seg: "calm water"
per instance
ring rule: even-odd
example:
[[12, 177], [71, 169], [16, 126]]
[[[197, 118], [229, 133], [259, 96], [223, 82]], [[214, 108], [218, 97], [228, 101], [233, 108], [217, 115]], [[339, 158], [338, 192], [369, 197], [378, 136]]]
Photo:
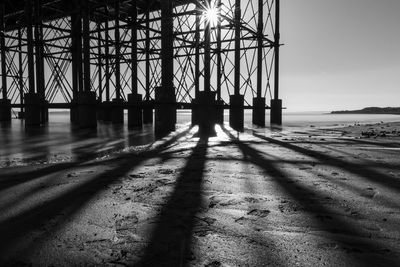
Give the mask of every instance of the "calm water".
[[[140, 147], [152, 143], [155, 139], [152, 126], [146, 126], [142, 129], [132, 130], [128, 130], [126, 126], [114, 126], [110, 124], [99, 124], [96, 132], [72, 131], [69, 121], [69, 113], [65, 112], [56, 111], [50, 113], [50, 121], [48, 125], [42, 128], [26, 130], [22, 121], [17, 119], [13, 119], [11, 124], [0, 126], [0, 167], [33, 164], [57, 162], [81, 161], [106, 156], [113, 152], [122, 150], [128, 147], [140, 149]], [[314, 126], [327, 126], [325, 127], [352, 125], [356, 123], [370, 123], [400, 121], [400, 116], [394, 115], [370, 115], [350, 114], [346, 115], [330, 114], [319, 112], [313, 112], [291, 113], [287, 112], [283, 114], [284, 129], [299, 128]], [[182, 111], [178, 113], [178, 125], [186, 124], [190, 122], [191, 116], [190, 112]], [[247, 127], [251, 127], [251, 111], [245, 111], [245, 123]], [[225, 122], [228, 122], [228, 111], [225, 114]], [[267, 114], [267, 124], [269, 120], [269, 115]]]

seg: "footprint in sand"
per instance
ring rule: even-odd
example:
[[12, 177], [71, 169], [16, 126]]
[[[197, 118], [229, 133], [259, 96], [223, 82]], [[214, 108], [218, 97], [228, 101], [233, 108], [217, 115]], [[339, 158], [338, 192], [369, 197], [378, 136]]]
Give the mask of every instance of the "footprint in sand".
[[371, 187], [367, 187], [369, 188], [364, 189], [362, 193], [361, 192], [361, 196], [368, 198], [372, 198], [371, 199], [375, 197], [379, 192], [375, 189]]
[[270, 210], [262, 210], [254, 209], [250, 211], [246, 214], [249, 215], [263, 218], [268, 216], [270, 214]]
[[120, 219], [119, 219], [115, 222], [115, 226], [117, 237], [120, 239], [124, 239], [128, 238], [132, 236], [137, 233], [136, 232], [137, 224], [139, 220], [137, 216], [138, 215], [133, 214], [132, 215], [126, 216]]
[[162, 169], [158, 170], [158, 173], [167, 175], [175, 173], [174, 172], [174, 170], [170, 169]]
[[222, 266], [222, 263], [219, 261], [213, 261], [205, 265], [205, 267], [218, 267]]
[[211, 227], [217, 220], [213, 218], [209, 217], [205, 217], [201, 218], [197, 218], [198, 220], [197, 219], [196, 225], [193, 231], [194, 233], [194, 235], [201, 237], [207, 236], [209, 234], [213, 232], [213, 231], [211, 228]]

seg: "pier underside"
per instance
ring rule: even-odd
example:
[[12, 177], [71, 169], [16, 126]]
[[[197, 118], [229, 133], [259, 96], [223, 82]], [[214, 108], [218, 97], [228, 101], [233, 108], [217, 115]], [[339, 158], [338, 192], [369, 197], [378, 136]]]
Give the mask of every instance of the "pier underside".
[[83, 128], [96, 127], [98, 120], [123, 123], [124, 110], [128, 110], [128, 125], [134, 127], [139, 127], [146, 123], [155, 122], [155, 129], [168, 132], [175, 128], [177, 109], [192, 109], [192, 123], [202, 126], [223, 122], [223, 109], [230, 109], [230, 125], [237, 130], [243, 129], [243, 109], [253, 109], [253, 124], [265, 127], [265, 109], [271, 109], [271, 124], [282, 124], [282, 104], [279, 96], [279, 0], [210, 0], [188, 1], [168, 0], [164, 1], [126, 0], [117, 1], [41, 0], [11, 1], [7, 0], [0, 3], [1, 31], [1, 78], [0, 121], [8, 121], [14, 116], [24, 119], [27, 126], [40, 126], [48, 121], [48, 108], [71, 109], [71, 122]]

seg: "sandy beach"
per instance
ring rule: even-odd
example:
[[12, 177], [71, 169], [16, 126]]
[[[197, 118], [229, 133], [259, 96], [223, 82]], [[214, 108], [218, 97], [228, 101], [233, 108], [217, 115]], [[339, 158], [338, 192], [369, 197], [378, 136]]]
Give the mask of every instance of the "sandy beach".
[[[0, 168], [0, 266], [259, 266], [400, 266], [400, 123], [376, 123], [332, 128], [308, 127], [300, 130], [258, 129], [246, 129], [244, 133], [238, 133], [226, 126], [216, 126], [216, 136], [197, 136], [195, 127], [183, 126], [161, 140], [139, 146], [127, 146], [99, 155], [91, 152], [80, 158], [65, 158], [38, 164], [9, 164]], [[81, 151], [91, 151], [90, 146]]]

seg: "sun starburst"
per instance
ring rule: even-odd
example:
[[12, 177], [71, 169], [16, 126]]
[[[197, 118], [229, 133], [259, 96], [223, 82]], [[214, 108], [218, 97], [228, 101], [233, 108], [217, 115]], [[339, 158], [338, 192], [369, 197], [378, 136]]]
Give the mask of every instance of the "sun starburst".
[[206, 0], [202, 5], [201, 9], [202, 13], [202, 18], [203, 22], [210, 23], [211, 26], [213, 27], [217, 25], [220, 18], [220, 12], [216, 0]]

